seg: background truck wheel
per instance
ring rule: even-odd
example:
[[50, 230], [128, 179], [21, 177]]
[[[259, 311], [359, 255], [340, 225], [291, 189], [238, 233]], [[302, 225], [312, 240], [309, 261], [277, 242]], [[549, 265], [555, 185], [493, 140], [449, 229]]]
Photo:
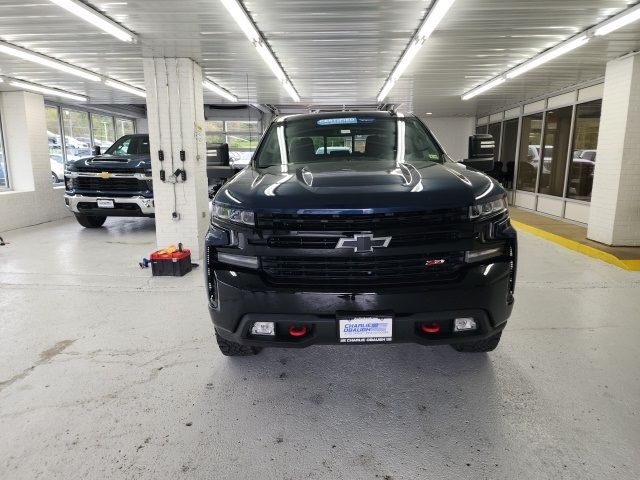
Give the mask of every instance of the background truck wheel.
[[502, 332], [500, 332], [493, 336], [483, 340], [472, 342], [457, 344], [451, 344], [452, 348], [459, 352], [489, 352], [494, 350], [498, 346], [501, 336]]
[[220, 336], [216, 333], [216, 340], [220, 350], [224, 356], [250, 356], [258, 354], [262, 349], [261, 347], [255, 347], [243, 345], [227, 340]]
[[98, 228], [102, 226], [105, 222], [107, 217], [105, 216], [90, 216], [78, 214], [74, 214], [79, 224], [87, 228]]

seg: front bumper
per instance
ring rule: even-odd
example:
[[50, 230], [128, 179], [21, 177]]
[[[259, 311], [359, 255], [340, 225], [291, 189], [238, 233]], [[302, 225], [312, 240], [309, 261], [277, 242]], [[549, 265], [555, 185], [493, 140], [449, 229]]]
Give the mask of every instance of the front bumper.
[[[128, 197], [90, 196], [75, 194], [76, 195], [64, 194], [65, 203], [70, 210], [74, 213], [91, 216], [102, 216], [153, 217], [155, 213], [154, 202], [153, 198], [149, 198], [141, 196]], [[96, 202], [100, 199], [106, 199], [113, 200], [114, 204], [114, 208], [99, 208]]]
[[[303, 291], [270, 286], [263, 281], [259, 274], [240, 271], [216, 270], [211, 287], [209, 309], [216, 330], [222, 337], [244, 345], [283, 347], [305, 347], [315, 344], [340, 344], [338, 329], [338, 316], [358, 314], [393, 316], [393, 342], [418, 343], [427, 345], [450, 344], [486, 338], [499, 332], [504, 328], [513, 308], [513, 298], [511, 294], [512, 266], [508, 261], [471, 266], [460, 281], [441, 286], [417, 286], [409, 288], [382, 288], [375, 292]], [[479, 326], [478, 330], [468, 333], [452, 333], [453, 318], [473, 317]], [[253, 322], [276, 322], [276, 337], [251, 336], [250, 330]], [[287, 334], [290, 325], [305, 325], [309, 333], [300, 339]], [[442, 330], [436, 335], [423, 333], [419, 327], [424, 323], [438, 323]]]

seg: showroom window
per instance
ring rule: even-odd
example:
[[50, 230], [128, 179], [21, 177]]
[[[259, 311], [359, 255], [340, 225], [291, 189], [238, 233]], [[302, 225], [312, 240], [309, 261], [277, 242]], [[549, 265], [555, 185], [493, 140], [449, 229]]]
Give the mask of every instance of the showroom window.
[[0, 118], [0, 190], [4, 190], [9, 188], [9, 177], [8, 173], [3, 139], [2, 123]]
[[45, 111], [47, 130], [49, 154], [52, 180], [53, 184], [62, 184], [64, 180], [64, 158], [62, 142], [60, 115], [60, 108], [52, 106], [46, 106]]
[[130, 135], [135, 133], [135, 128], [134, 123], [131, 119], [115, 118], [116, 126], [116, 138], [119, 138], [125, 135]]
[[514, 176], [517, 151], [517, 141], [519, 118], [504, 121], [502, 140], [502, 148], [500, 154], [500, 162], [504, 173], [502, 181], [503, 185], [508, 188], [512, 188]]
[[206, 143], [211, 144], [217, 144], [226, 143], [226, 140], [223, 121], [207, 121], [205, 125], [206, 137]]
[[491, 176], [497, 180], [497, 181], [502, 182], [503, 180], [504, 173], [498, 156], [500, 151], [501, 135], [502, 123], [493, 123], [488, 126], [488, 134], [492, 135], [493, 139], [495, 143], [495, 157], [494, 167], [492, 171], [486, 173]]
[[488, 130], [488, 134], [492, 135], [495, 143], [495, 152], [497, 156], [500, 150], [501, 134], [501, 130], [502, 124], [500, 123], [489, 124]]
[[[50, 105], [46, 105], [47, 128], [49, 140], [49, 148], [52, 159], [59, 153], [63, 153], [64, 158], [63, 162], [73, 161], [85, 156], [92, 156], [92, 146], [100, 146], [103, 153], [117, 138], [135, 133], [135, 123], [133, 119], [118, 117]], [[63, 143], [59, 140], [61, 136], [65, 137]]]
[[106, 151], [115, 141], [114, 117], [109, 116], [92, 114], [91, 118], [93, 134], [93, 145], [101, 147], [102, 152]]
[[519, 160], [516, 186], [518, 190], [533, 192], [535, 191], [538, 167], [540, 160], [540, 153], [542, 134], [543, 113], [536, 114], [523, 117], [522, 122], [522, 129], [519, 153]]
[[584, 201], [590, 201], [592, 191], [598, 139], [602, 100], [577, 105], [572, 148], [572, 156], [567, 189], [567, 197]]
[[205, 129], [206, 131], [206, 140], [207, 144], [227, 143], [229, 147], [230, 160], [243, 160], [249, 161], [261, 137], [261, 127], [259, 121], [212, 121], [206, 121]]
[[91, 133], [89, 117], [89, 113], [84, 111], [79, 111], [67, 109], [62, 109], [62, 115], [65, 144], [66, 161], [73, 161], [83, 156], [87, 156], [91, 154]]
[[486, 134], [487, 132], [487, 126], [485, 125], [480, 125], [476, 127], [475, 133], [478, 134]]
[[564, 193], [564, 182], [566, 170], [568, 152], [570, 141], [570, 137], [573, 108], [572, 106], [547, 111], [546, 115], [544, 135], [544, 144], [541, 167], [539, 167], [539, 176], [540, 176], [538, 193], [562, 197]]

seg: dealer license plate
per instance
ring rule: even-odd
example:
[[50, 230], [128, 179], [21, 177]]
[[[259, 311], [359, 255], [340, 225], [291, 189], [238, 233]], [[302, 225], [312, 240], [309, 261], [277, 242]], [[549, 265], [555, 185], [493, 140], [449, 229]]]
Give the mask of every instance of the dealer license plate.
[[362, 316], [360, 317], [348, 317], [339, 319], [339, 337], [341, 343], [358, 343], [381, 342], [388, 342], [392, 340], [393, 317]]
[[110, 199], [98, 199], [97, 202], [97, 206], [100, 208], [109, 208], [113, 209], [114, 207], [114, 201]]

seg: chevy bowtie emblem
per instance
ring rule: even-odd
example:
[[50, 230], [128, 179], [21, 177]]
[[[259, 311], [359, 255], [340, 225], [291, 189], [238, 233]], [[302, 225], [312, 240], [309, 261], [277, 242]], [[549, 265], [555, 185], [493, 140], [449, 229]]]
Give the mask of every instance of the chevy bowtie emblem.
[[375, 237], [371, 234], [356, 234], [351, 238], [340, 238], [336, 247], [336, 249], [343, 248], [352, 248], [355, 253], [361, 253], [372, 252], [374, 248], [387, 248], [392, 238], [393, 237]]
[[98, 175], [99, 177], [103, 179], [107, 179], [111, 178], [111, 174], [108, 172], [100, 172]]

